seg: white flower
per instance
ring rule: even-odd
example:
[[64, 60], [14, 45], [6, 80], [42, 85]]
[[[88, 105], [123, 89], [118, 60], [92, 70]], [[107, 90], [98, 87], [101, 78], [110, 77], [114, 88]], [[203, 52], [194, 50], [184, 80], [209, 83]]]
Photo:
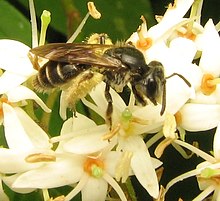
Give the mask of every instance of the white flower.
[[[100, 152], [94, 153], [95, 149], [92, 154], [74, 154], [70, 152], [65, 152], [63, 145], [65, 144], [65, 141], [66, 140], [60, 142], [58, 147], [55, 152], [56, 152], [56, 161], [47, 163], [40, 167], [23, 173], [16, 179], [12, 186], [14, 188], [41, 188], [39, 189], [53, 188], [66, 185], [72, 185], [78, 183], [75, 187], [65, 198], [66, 201], [70, 200], [77, 194], [81, 191], [83, 201], [91, 200], [103, 201], [106, 199], [108, 184], [110, 184], [118, 194], [122, 201], [126, 201], [127, 200], [121, 188], [113, 178], [115, 166], [119, 159], [120, 153], [114, 151], [110, 151], [111, 147], [110, 148], [106, 147]], [[72, 119], [68, 119], [64, 124], [61, 133], [61, 137], [65, 139], [65, 135], [69, 135], [73, 130], [77, 130], [77, 128], [82, 127], [86, 128], [81, 121], [81, 125], [75, 124], [72, 123]]]
[[[108, 140], [117, 141], [116, 151], [123, 153], [122, 158], [116, 169], [116, 176], [117, 180], [123, 179], [122, 180], [124, 183], [129, 175], [130, 167], [137, 178], [144, 188], [148, 191], [151, 196], [156, 198], [159, 192], [159, 188], [156, 174], [154, 169], [160, 166], [162, 164], [157, 160], [151, 158], [142, 136], [141, 134], [149, 132], [154, 132], [160, 128], [162, 124], [164, 118], [160, 114], [160, 106], [149, 105], [145, 107], [134, 106], [134, 97], [131, 95], [130, 103], [128, 107], [118, 94], [114, 90], [110, 90], [112, 97], [113, 101], [112, 130], [107, 132], [103, 137], [103, 139]], [[90, 94], [90, 95], [94, 102], [93, 104], [83, 99], [84, 104], [88, 106], [98, 114], [105, 119], [107, 104], [103, 91], [104, 91], [104, 83], [100, 83]], [[71, 148], [76, 145], [71, 144]]]
[[219, 123], [214, 137], [213, 146], [213, 156], [212, 156], [193, 146], [181, 141], [177, 140], [175, 142], [180, 145], [190, 150], [204, 159], [205, 161], [197, 165], [196, 169], [185, 173], [177, 177], [172, 180], [167, 184], [166, 191], [172, 186], [176, 183], [190, 177], [195, 176], [197, 177], [197, 182], [198, 180], [199, 187], [203, 192], [199, 194], [196, 198], [193, 199], [193, 201], [200, 201], [204, 200], [207, 196], [213, 193], [212, 200], [214, 201], [218, 201], [220, 197], [220, 189], [219, 180], [220, 170], [219, 172], [220, 164], [220, 143], [219, 145], [220, 139], [220, 123]]
[[153, 60], [157, 60], [160, 61], [157, 56], [159, 51], [160, 52], [164, 52], [167, 47], [167, 40], [169, 36], [179, 28], [184, 25], [191, 20], [185, 19], [183, 18], [186, 13], [194, 2], [193, 0], [176, 0], [173, 5], [170, 4], [164, 16], [160, 17], [160, 19], [159, 23], [147, 30], [146, 20], [142, 17], [143, 24], [139, 27], [138, 31], [132, 34], [128, 41], [131, 41], [137, 48], [138, 49], [142, 50], [145, 56], [147, 63]]
[[28, 57], [28, 53], [30, 49], [29, 47], [22, 43], [17, 41], [11, 40], [4, 39], [0, 40], [0, 68], [5, 70], [3, 74], [0, 77], [0, 94], [6, 93], [9, 90], [13, 89], [13, 88], [18, 86], [23, 83], [29, 78], [33, 75], [37, 73], [37, 72], [33, 67], [33, 66]]
[[181, 116], [181, 120], [179, 123], [180, 126], [189, 131], [196, 131], [207, 130], [216, 127], [220, 119], [219, 110], [220, 112], [220, 95], [219, 97], [220, 91], [219, 79], [218, 77], [220, 73], [220, 60], [216, 48], [220, 46], [220, 38], [211, 19], [206, 23], [204, 28], [204, 32], [197, 37], [197, 44], [202, 52], [202, 55], [200, 59], [199, 66], [197, 69], [197, 73], [194, 74], [194, 87], [196, 91], [194, 98], [191, 98], [190, 102], [186, 104], [181, 108], [179, 112]]
[[[27, 100], [33, 100], [37, 102], [42, 108], [45, 112], [49, 112], [51, 111], [43, 102], [33, 91], [26, 87], [21, 85], [18, 86], [9, 90], [9, 91], [2, 95], [2, 96], [0, 99], [0, 120], [1, 122], [5, 120], [3, 119], [6, 118], [8, 114], [4, 109], [3, 104], [5, 104], [9, 105], [12, 109], [12, 110], [17, 108], [20, 107], [27, 105], [26, 99]], [[25, 113], [27, 117], [29, 115]], [[22, 120], [22, 115], [21, 117], [21, 122]]]
[[[19, 174], [23, 172], [40, 166], [43, 163], [30, 163], [30, 160], [33, 160], [34, 157], [39, 159], [46, 158], [44, 156], [50, 156], [52, 161], [54, 159], [51, 148], [51, 144], [49, 143], [49, 139], [47, 134], [19, 107], [14, 108], [8, 104], [2, 103], [2, 108], [4, 112], [4, 126], [5, 136], [8, 148], [0, 148], [0, 159], [5, 162], [0, 164], [0, 172], [3, 174], [16, 174], [10, 177], [6, 176], [3, 177], [4, 182], [8, 184], [13, 190], [20, 192], [25, 192], [25, 193], [33, 191], [32, 189], [28, 188], [21, 191], [17, 189], [13, 189], [10, 185], [14, 180]], [[47, 157], [47, 161], [49, 158]]]

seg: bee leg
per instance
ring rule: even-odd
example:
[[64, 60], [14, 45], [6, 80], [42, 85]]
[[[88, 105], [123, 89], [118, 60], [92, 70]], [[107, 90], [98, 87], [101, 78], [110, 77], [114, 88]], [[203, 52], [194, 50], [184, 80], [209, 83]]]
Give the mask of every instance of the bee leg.
[[108, 103], [107, 109], [106, 112], [106, 123], [109, 124], [110, 128], [111, 131], [112, 125], [112, 116], [113, 110], [112, 97], [110, 93], [110, 85], [106, 84], [105, 91], [105, 97]]
[[138, 92], [134, 85], [132, 83], [132, 91], [135, 97], [135, 100], [143, 106], [145, 106], [147, 103], [145, 99], [144, 101], [144, 99]]

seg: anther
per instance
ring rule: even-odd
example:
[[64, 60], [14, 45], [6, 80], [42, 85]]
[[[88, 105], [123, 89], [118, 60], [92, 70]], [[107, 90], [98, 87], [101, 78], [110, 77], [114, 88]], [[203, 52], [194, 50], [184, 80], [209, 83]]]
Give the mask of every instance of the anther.
[[210, 74], [204, 74], [202, 78], [201, 85], [200, 87], [203, 94], [206, 95], [211, 95], [216, 89], [216, 85], [220, 83], [220, 78], [214, 78], [214, 76]]
[[95, 19], [100, 19], [101, 18], [101, 14], [96, 8], [94, 4], [94, 2], [88, 2], [88, 4], [87, 4], [90, 15]]
[[56, 157], [53, 155], [46, 154], [40, 153], [34, 153], [36, 154], [32, 154], [26, 157], [25, 160], [26, 162], [30, 163], [45, 162], [52, 162], [56, 161]]

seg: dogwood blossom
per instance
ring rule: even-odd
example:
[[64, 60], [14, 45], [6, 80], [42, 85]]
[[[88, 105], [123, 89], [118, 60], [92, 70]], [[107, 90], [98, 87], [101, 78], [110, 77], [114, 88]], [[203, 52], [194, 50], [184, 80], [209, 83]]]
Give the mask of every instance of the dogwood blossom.
[[[136, 106], [135, 107], [132, 98], [131, 98], [129, 107], [127, 106], [122, 99], [114, 90], [109, 90], [112, 96], [113, 102], [113, 109], [114, 107], [112, 118], [112, 131], [109, 131], [103, 136], [102, 140], [108, 140], [117, 141], [117, 146], [116, 151], [123, 153], [123, 157], [121, 161], [118, 165], [116, 172], [116, 177], [119, 181], [121, 178], [124, 183], [128, 177], [130, 168], [131, 168], [137, 178], [144, 188], [148, 191], [150, 195], [156, 198], [159, 192], [159, 188], [156, 174], [154, 169], [160, 166], [162, 164], [155, 159], [151, 158], [142, 136], [143, 133], [148, 132], [152, 132], [161, 127], [164, 118], [160, 116], [160, 106], [157, 107], [150, 105], [145, 108]], [[105, 113], [106, 111], [101, 108], [107, 108], [107, 101], [106, 101], [103, 93], [105, 85], [101, 83], [89, 94], [94, 102], [93, 104], [83, 99], [84, 104], [91, 108], [98, 114], [105, 119]], [[152, 124], [147, 125], [149, 120]], [[74, 144], [71, 144], [71, 148], [75, 146]]]
[[[72, 123], [72, 118], [68, 119], [64, 124], [62, 129], [60, 138], [64, 140], [64, 141], [61, 140], [55, 152], [56, 161], [50, 162], [32, 170], [22, 173], [15, 181], [12, 185], [13, 188], [35, 188], [43, 189], [48, 188], [53, 188], [66, 185], [72, 185], [78, 183], [72, 191], [65, 197], [65, 201], [69, 201], [77, 194], [81, 191], [82, 195], [82, 200], [85, 201], [92, 199], [95, 200], [104, 201], [107, 195], [107, 184], [110, 184], [118, 194], [122, 201], [126, 201], [127, 200], [123, 192], [120, 187], [117, 183], [113, 178], [115, 167], [119, 159], [120, 154], [119, 152], [111, 151], [111, 145], [110, 148], [106, 145], [101, 151], [97, 152], [97, 148], [89, 150], [92, 152], [85, 154], [77, 154], [73, 153], [64, 147], [66, 141], [69, 137], [68, 135], [74, 131], [80, 132], [80, 126], [83, 131], [88, 130], [87, 126], [92, 123], [90, 119], [86, 122], [86, 126], [82, 124], [82, 120], [84, 121], [88, 119], [82, 115], [79, 115], [77, 121], [81, 120], [81, 124]], [[93, 131], [95, 134], [95, 129]]]
[[215, 201], [219, 200], [220, 195], [219, 192], [219, 180], [218, 182], [219, 176], [219, 169], [220, 165], [219, 160], [219, 154], [220, 152], [219, 147], [220, 129], [220, 125], [219, 123], [214, 137], [213, 146], [213, 156], [210, 155], [197, 148], [193, 147], [193, 146], [186, 143], [179, 141], [175, 141], [179, 144], [189, 149], [204, 159], [205, 161], [197, 165], [196, 169], [185, 173], [177, 177], [172, 180], [167, 184], [166, 191], [172, 186], [176, 183], [190, 177], [195, 176], [197, 177], [197, 182], [198, 180], [199, 187], [202, 191], [197, 197], [192, 200], [195, 201], [199, 201], [203, 200], [209, 195], [213, 192], [212, 200]]
[[[220, 62], [219, 57], [216, 52], [216, 48], [220, 46], [220, 38], [216, 30], [212, 20], [210, 18], [204, 27], [204, 31], [197, 38], [197, 44], [202, 53], [201, 57], [199, 62], [198, 71], [195, 75], [197, 79], [197, 84], [195, 84], [195, 91], [196, 89], [195, 97], [190, 100], [187, 104], [183, 106], [180, 110], [181, 117], [180, 126], [189, 131], [193, 131], [208, 130], [217, 126], [220, 119], [219, 113], [220, 109], [219, 100], [219, 79], [218, 77], [220, 73]], [[200, 122], [203, 122], [202, 126]], [[207, 115], [209, 117], [207, 120]]]
[[0, 53], [1, 55], [0, 68], [5, 70], [3, 74], [0, 77], [0, 94], [6, 93], [7, 91], [16, 87], [25, 82], [29, 78], [38, 72], [33, 68], [33, 66], [28, 57], [28, 53], [30, 49], [28, 46], [18, 41], [13, 40], [1, 39], [0, 42]]

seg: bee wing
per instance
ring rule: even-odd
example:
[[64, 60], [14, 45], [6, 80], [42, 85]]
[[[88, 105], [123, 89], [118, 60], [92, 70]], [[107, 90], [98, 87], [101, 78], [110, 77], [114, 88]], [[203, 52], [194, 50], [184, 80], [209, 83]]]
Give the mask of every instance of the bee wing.
[[45, 45], [41, 46], [31, 49], [30, 52], [38, 56], [51, 60], [61, 62], [73, 63], [82, 64], [86, 64], [105, 67], [113, 67], [117, 68], [121, 65], [120, 61], [108, 56], [103, 56], [104, 51], [110, 48], [114, 48], [116, 46], [112, 45], [90, 44], [84, 44], [62, 43], [52, 43]]

